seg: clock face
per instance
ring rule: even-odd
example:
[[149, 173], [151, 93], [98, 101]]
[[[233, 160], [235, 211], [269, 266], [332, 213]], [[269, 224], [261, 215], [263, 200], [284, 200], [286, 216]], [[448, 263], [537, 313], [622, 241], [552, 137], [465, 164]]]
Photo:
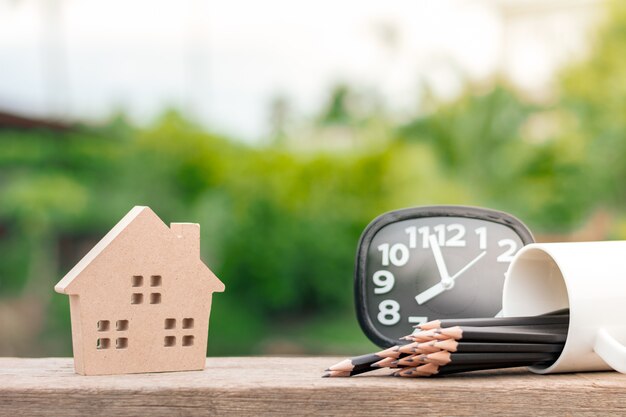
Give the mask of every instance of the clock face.
[[[401, 337], [412, 331], [412, 326], [434, 319], [496, 316], [500, 313], [504, 276], [513, 257], [521, 247], [533, 241], [529, 231], [518, 221], [511, 217], [516, 222], [502, 221], [505, 214], [488, 210], [453, 207], [439, 207], [441, 214], [434, 213], [424, 216], [418, 215], [425, 210], [417, 209], [416, 217], [400, 219], [379, 223], [367, 241], [362, 240], [357, 267], [357, 301], [361, 324], [374, 342], [384, 346], [393, 344]], [[498, 213], [499, 219], [489, 218], [486, 213]], [[459, 215], [454, 215], [453, 211], [459, 211]]]

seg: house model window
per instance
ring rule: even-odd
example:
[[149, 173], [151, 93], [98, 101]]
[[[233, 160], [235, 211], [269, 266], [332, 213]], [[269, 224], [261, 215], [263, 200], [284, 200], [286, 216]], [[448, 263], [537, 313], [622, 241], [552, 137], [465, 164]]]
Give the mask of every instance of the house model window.
[[126, 349], [128, 346], [128, 337], [118, 337], [121, 336], [118, 332], [127, 332], [129, 329], [129, 320], [115, 320], [115, 329], [112, 329], [110, 320], [98, 320], [96, 324], [97, 331], [96, 350], [105, 350], [111, 348], [111, 340], [115, 337], [115, 349]]
[[[194, 318], [183, 318], [182, 320], [178, 320], [175, 318], [166, 318], [164, 322], [164, 329], [167, 333], [164, 337], [163, 347], [172, 347], [176, 346], [177, 337], [180, 342], [180, 346], [185, 347], [194, 346], [194, 335], [188, 333], [194, 328]], [[182, 324], [178, 329], [177, 322]]]
[[[131, 279], [131, 285], [132, 291], [131, 300], [131, 304], [136, 305], [143, 304], [145, 300], [149, 300], [149, 304], [160, 304], [162, 300], [161, 292], [154, 292], [157, 288], [162, 286], [162, 279], [161, 275], [150, 275], [150, 288], [144, 288], [144, 277], [141, 275], [133, 275]], [[138, 292], [140, 291], [146, 291], [144, 292]]]
[[76, 371], [81, 374], [90, 375], [189, 370], [199, 370], [204, 368], [208, 337], [207, 332], [213, 292], [222, 292], [225, 286], [200, 259], [200, 240], [199, 225], [190, 223], [172, 223], [168, 228], [149, 207], [134, 207], [55, 287], [56, 291], [70, 296], [73, 346]]

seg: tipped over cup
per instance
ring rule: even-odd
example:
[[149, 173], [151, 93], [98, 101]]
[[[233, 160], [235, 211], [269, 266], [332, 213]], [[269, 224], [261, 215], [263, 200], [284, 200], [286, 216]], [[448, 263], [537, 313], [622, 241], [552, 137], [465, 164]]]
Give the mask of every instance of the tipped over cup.
[[548, 243], [530, 244], [521, 249], [512, 261], [506, 276], [503, 292], [503, 315], [508, 317], [538, 315], [569, 307], [570, 318], [566, 342], [560, 356], [552, 363], [529, 367], [533, 372], [544, 374], [551, 373], [614, 370], [626, 374], [626, 241]]

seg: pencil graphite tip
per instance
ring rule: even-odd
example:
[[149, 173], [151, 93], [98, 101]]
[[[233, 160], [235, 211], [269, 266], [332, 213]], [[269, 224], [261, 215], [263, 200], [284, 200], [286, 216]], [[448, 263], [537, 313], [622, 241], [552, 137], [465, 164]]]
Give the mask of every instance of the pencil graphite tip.
[[323, 378], [327, 378], [331, 375], [329, 374], [331, 373], [327, 372], [323, 374], [322, 377]]
[[444, 350], [451, 352], [456, 352], [458, 348], [458, 344], [459, 344], [456, 340], [452, 339], [447, 339], [445, 340], [437, 341], [434, 345], [435, 347], [439, 349]]
[[421, 367], [410, 367], [412, 368], [407, 368], [399, 372], [398, 376], [403, 377], [410, 377], [408, 378], [417, 377], [430, 376], [430, 374], [423, 372], [418, 369]]
[[403, 370], [400, 371], [399, 374], [402, 377], [409, 377], [413, 375], [413, 371], [417, 368], [413, 367], [410, 367], [412, 368], [407, 368]]
[[414, 362], [413, 357], [414, 356], [407, 356], [407, 357], [400, 359], [394, 364], [398, 365], [402, 365], [403, 366], [410, 365]]
[[439, 366], [433, 363], [427, 363], [416, 368], [416, 372], [417, 371], [430, 375], [433, 375], [438, 373]]
[[422, 354], [415, 357], [415, 361], [418, 362], [423, 363], [427, 363], [428, 354]]
[[448, 339], [452, 337], [450, 332], [445, 332], [443, 331], [448, 329], [443, 329], [439, 328], [441, 329], [434, 329], [434, 334], [432, 338], [432, 339], [437, 341], [444, 340]]
[[399, 360], [399, 365], [410, 366], [416, 366], [416, 364], [422, 364], [426, 362], [426, 360], [427, 356], [423, 354], [417, 354]]

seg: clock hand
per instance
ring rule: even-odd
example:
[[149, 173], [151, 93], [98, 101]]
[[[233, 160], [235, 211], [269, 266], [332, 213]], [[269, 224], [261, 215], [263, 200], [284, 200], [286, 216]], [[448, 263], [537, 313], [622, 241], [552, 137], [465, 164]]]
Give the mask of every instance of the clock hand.
[[471, 261], [464, 267], [453, 276], [450, 279], [453, 281], [459, 276], [472, 266], [477, 262], [484, 256], [488, 253], [484, 251]]
[[[484, 251], [480, 254], [459, 271], [452, 277], [448, 277], [440, 282], [419, 294], [415, 298], [418, 304], [423, 304], [428, 301], [446, 291], [451, 289], [453, 286], [454, 280], [481, 259], [488, 252]], [[433, 246], [433, 243], [431, 240], [431, 246]], [[434, 244], [437, 245], [437, 243], [435, 240]], [[435, 250], [432, 251], [436, 254]], [[439, 249], [439, 254], [441, 254]], [[445, 271], [445, 264], [444, 269]]]
[[446, 288], [442, 282], [440, 282], [435, 285], [424, 291], [416, 296], [415, 298], [418, 304], [423, 304], [435, 297], [446, 291]]
[[429, 235], [429, 241], [440, 277], [442, 283], [450, 283], [451, 279], [446, 267], [440, 247], [438, 243], [435, 235]]
[[441, 250], [435, 235], [429, 235], [429, 241], [440, 277], [440, 282], [434, 286], [419, 294], [415, 298], [418, 304], [422, 304], [439, 295], [444, 292], [449, 288], [450, 288], [453, 281], [450, 277], [445, 264]]

